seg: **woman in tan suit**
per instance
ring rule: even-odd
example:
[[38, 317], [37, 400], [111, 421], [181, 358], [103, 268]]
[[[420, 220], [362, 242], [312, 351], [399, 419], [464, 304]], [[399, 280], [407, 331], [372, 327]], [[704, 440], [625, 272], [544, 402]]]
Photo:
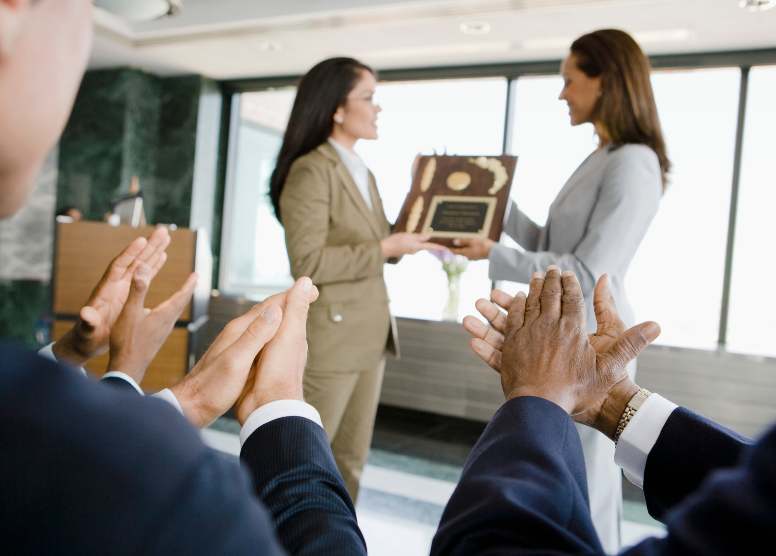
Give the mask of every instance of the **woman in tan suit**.
[[377, 140], [376, 120], [381, 109], [374, 101], [376, 81], [373, 70], [351, 58], [334, 58], [319, 63], [301, 79], [270, 187], [270, 195], [278, 218], [283, 227], [293, 277], [310, 276], [321, 294], [310, 310], [307, 331], [309, 353], [305, 381], [305, 400], [318, 410], [349, 493], [355, 503], [362, 469], [367, 459], [383, 375], [386, 347], [395, 353], [398, 349], [383, 273], [383, 264], [427, 248], [445, 249], [429, 242], [427, 235], [391, 232], [373, 176], [353, 148], [359, 139]]

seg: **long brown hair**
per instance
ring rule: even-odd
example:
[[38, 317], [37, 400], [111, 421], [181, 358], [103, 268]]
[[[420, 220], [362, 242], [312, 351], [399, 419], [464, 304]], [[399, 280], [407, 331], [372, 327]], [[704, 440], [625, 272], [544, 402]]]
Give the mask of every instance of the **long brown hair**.
[[348, 95], [356, 85], [363, 72], [375, 73], [370, 67], [352, 58], [341, 57], [324, 60], [312, 68], [299, 82], [297, 92], [275, 168], [270, 179], [270, 196], [276, 216], [281, 223], [280, 200], [287, 176], [294, 161], [327, 141], [333, 129], [333, 115], [339, 107], [345, 105]]
[[666, 176], [671, 167], [667, 154], [650, 79], [651, 65], [638, 44], [628, 33], [614, 29], [605, 29], [586, 34], [572, 43], [570, 51], [576, 56], [576, 66], [590, 78], [601, 77], [601, 94], [593, 114], [593, 120], [600, 123], [609, 137], [600, 139], [609, 139], [614, 147], [632, 143], [647, 145], [656, 153], [660, 164], [664, 191], [667, 183]]

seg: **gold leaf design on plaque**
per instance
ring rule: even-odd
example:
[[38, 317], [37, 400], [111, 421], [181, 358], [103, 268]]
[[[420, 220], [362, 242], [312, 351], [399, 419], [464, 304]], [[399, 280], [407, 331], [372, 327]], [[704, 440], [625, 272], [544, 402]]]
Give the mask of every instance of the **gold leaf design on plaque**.
[[461, 191], [467, 188], [471, 183], [471, 177], [468, 173], [461, 171], [457, 171], [450, 174], [447, 179], [446, 183], [449, 188], [454, 191]]
[[423, 197], [419, 196], [413, 205], [408, 218], [406, 229], [407, 232], [412, 233], [415, 231], [419, 223], [422, 213], [424, 205]]
[[494, 181], [493, 185], [488, 191], [489, 194], [494, 195], [501, 189], [504, 187], [508, 180], [508, 174], [501, 161], [496, 158], [490, 158], [482, 156], [475, 158], [470, 158], [469, 162], [483, 169], [490, 171], [494, 176]]
[[431, 158], [427, 163], [424, 169], [421, 180], [420, 185], [420, 192], [426, 192], [430, 187], [436, 170], [437, 164], [436, 158]]

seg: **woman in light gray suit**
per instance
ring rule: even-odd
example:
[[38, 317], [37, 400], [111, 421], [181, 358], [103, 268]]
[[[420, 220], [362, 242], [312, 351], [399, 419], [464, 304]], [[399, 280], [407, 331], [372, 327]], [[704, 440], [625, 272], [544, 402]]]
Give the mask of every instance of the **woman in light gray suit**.
[[[624, 279], [629, 266], [657, 211], [670, 165], [666, 152], [650, 81], [650, 64], [637, 44], [627, 33], [616, 30], [600, 30], [581, 37], [572, 44], [570, 53], [562, 66], [564, 86], [559, 98], [568, 102], [571, 125], [594, 123], [600, 146], [574, 172], [551, 206], [545, 226], [535, 224], [512, 202], [503, 230], [526, 250], [521, 252], [488, 240], [458, 240], [454, 252], [475, 260], [487, 258], [490, 262], [490, 279], [529, 283], [534, 271], [544, 271], [551, 263], [576, 273], [582, 287], [588, 309], [588, 332], [597, 330], [593, 305], [593, 291], [598, 278], [607, 272], [610, 276], [612, 292], [621, 316], [628, 326], [634, 325], [634, 316], [624, 291]], [[579, 426], [585, 455], [592, 517], [605, 550], [610, 553], [619, 551], [619, 526], [622, 512], [620, 470], [614, 463], [614, 447], [604, 436], [590, 428]], [[630, 377], [635, 377], [635, 363], [629, 367]]]

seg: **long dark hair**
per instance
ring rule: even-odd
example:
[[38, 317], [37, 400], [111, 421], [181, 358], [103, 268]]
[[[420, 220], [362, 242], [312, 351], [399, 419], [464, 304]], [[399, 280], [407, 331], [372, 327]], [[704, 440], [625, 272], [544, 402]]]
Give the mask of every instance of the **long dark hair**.
[[270, 179], [270, 196], [276, 216], [281, 223], [280, 198], [287, 176], [294, 161], [327, 141], [333, 129], [333, 116], [338, 108], [345, 105], [348, 95], [356, 85], [362, 71], [374, 72], [370, 67], [352, 58], [339, 57], [322, 61], [311, 69], [299, 82], [297, 93], [275, 168]]
[[609, 135], [608, 139], [616, 146], [632, 143], [647, 145], [657, 154], [661, 169], [664, 191], [667, 182], [666, 175], [672, 166], [667, 155], [650, 79], [651, 65], [638, 44], [628, 33], [613, 29], [604, 29], [587, 34], [577, 39], [571, 46], [571, 52], [576, 55], [576, 66], [590, 78], [602, 77], [601, 96], [594, 110], [593, 119], [599, 121]]

